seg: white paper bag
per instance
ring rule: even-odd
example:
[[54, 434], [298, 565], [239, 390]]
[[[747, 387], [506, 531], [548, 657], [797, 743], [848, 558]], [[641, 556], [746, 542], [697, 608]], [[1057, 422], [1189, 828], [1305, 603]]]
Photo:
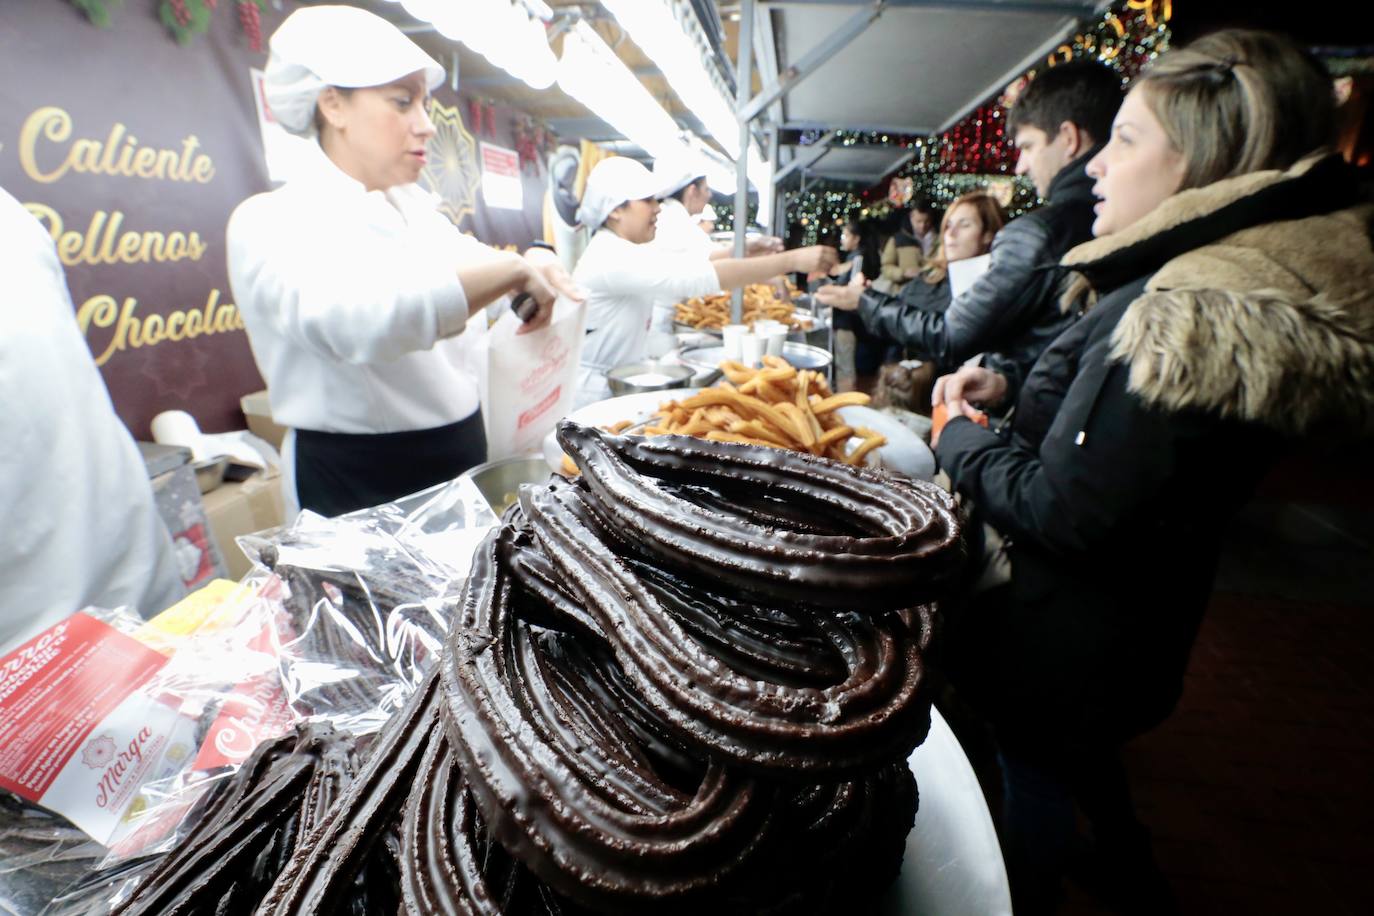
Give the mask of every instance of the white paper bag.
[[969, 289], [980, 276], [988, 270], [990, 263], [990, 253], [980, 256], [949, 262], [947, 269], [952, 297], [957, 297]]
[[573, 407], [576, 392], [580, 353], [585, 332], [585, 305], [562, 299], [556, 304], [553, 321], [544, 329], [520, 336], [515, 333], [522, 323], [509, 311], [487, 332], [477, 355], [479, 385], [488, 449], [488, 461], [539, 451], [543, 439]]

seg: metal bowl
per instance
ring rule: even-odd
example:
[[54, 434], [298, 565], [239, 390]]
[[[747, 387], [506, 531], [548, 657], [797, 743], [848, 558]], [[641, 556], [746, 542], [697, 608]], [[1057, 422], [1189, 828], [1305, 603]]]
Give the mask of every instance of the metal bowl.
[[684, 386], [695, 374], [689, 367], [673, 364], [665, 364], [654, 361], [644, 361], [619, 366], [609, 371], [606, 376], [612, 394], [617, 396], [666, 390]]
[[209, 493], [220, 486], [223, 482], [230, 460], [228, 456], [220, 456], [215, 458], [203, 460], [192, 464], [200, 494]]
[[[783, 343], [782, 357], [790, 364], [798, 369], [826, 370], [830, 365], [833, 358], [829, 352], [819, 347], [790, 341]], [[725, 353], [723, 345], [684, 349], [680, 357], [683, 363], [701, 373], [713, 373], [725, 358]]]
[[527, 483], [540, 484], [547, 482], [551, 476], [549, 468], [542, 456], [518, 456], [488, 462], [472, 468], [460, 476], [470, 478], [478, 490], [491, 506], [496, 515], [500, 516], [517, 497], [520, 485]]

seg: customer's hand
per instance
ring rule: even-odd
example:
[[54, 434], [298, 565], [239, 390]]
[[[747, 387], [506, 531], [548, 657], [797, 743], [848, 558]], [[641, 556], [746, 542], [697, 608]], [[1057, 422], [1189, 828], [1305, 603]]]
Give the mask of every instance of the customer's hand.
[[838, 263], [838, 253], [833, 247], [816, 245], [789, 251], [791, 263], [789, 272], [799, 272], [809, 274], [825, 274]]
[[944, 403], [951, 418], [961, 415], [976, 420], [981, 412], [973, 405], [996, 405], [1005, 398], [1007, 391], [1007, 381], [1004, 375], [982, 367], [964, 366], [952, 374], [940, 377], [935, 384], [932, 396], [932, 405]]
[[838, 285], [833, 284], [819, 287], [813, 294], [814, 299], [824, 305], [844, 311], [853, 311], [857, 309], [864, 286], [853, 284]]

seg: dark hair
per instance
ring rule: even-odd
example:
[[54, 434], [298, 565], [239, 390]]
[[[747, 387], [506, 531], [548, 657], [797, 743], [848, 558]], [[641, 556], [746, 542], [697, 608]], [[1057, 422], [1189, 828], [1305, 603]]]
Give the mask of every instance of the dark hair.
[[[938, 232], [942, 241], [949, 217], [960, 205], [969, 205], [976, 212], [984, 232], [995, 234], [1006, 224], [1006, 215], [1000, 204], [992, 194], [986, 191], [973, 191], [964, 194], [952, 201], [942, 217]], [[944, 279], [948, 273], [948, 264], [942, 245], [940, 251], [931, 257], [923, 276], [927, 283], [934, 284]]]
[[1134, 83], [1177, 150], [1183, 154], [1186, 168], [1181, 188], [1199, 187], [1227, 177], [1268, 169], [1286, 169], [1303, 157], [1331, 143], [1335, 133], [1336, 108], [1331, 78], [1318, 60], [1279, 33], [1229, 28], [1203, 37], [1183, 48], [1164, 53]]
[[1088, 134], [1095, 143], [1104, 143], [1109, 137], [1113, 120], [1121, 103], [1123, 94], [1121, 77], [1107, 65], [1091, 60], [1080, 59], [1043, 69], [1029, 83], [1010, 109], [1008, 125], [1013, 137], [1023, 127], [1037, 128], [1052, 138], [1066, 120]]
[[923, 212], [930, 216], [932, 220], [938, 222], [938, 217], [940, 216], [939, 209], [930, 199], [922, 196], [914, 197], [910, 204], [906, 215], [909, 220], [910, 212]]
[[665, 199], [674, 199], [682, 203], [686, 193], [689, 189], [699, 185], [706, 181], [706, 176], [702, 175], [689, 182], [681, 188], [670, 194]]
[[878, 278], [881, 268], [881, 253], [884, 242], [879, 224], [876, 220], [868, 219], [856, 220], [849, 220], [856, 227], [860, 242], [858, 249], [862, 255], [861, 269], [867, 278], [871, 280]]

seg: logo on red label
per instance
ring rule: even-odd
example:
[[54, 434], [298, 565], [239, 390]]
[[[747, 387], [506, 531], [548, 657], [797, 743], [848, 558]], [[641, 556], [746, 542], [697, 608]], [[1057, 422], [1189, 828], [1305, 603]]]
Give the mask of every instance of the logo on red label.
[[92, 769], [101, 769], [109, 765], [113, 760], [117, 752], [117, 748], [112, 737], [108, 735], [102, 735], [90, 740], [82, 750], [82, 761], [84, 765]]
[[102, 809], [110, 805], [112, 799], [122, 797], [121, 785], [127, 774], [141, 775], [144, 761], [144, 746], [153, 736], [151, 729], [144, 727], [128, 742], [126, 749], [117, 752], [118, 759], [113, 761], [106, 769], [97, 790], [96, 805]]

